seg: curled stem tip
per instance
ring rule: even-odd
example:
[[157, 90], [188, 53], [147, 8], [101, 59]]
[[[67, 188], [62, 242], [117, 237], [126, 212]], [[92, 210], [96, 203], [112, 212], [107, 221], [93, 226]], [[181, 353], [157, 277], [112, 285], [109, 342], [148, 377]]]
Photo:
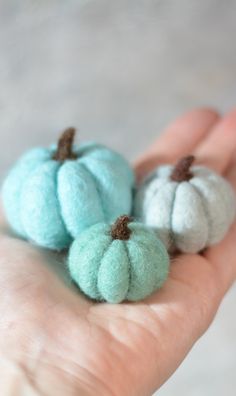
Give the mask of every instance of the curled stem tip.
[[111, 229], [111, 235], [113, 239], [125, 240], [129, 240], [130, 236], [132, 232], [128, 226], [128, 225], [132, 220], [132, 218], [126, 215], [123, 215], [119, 217], [114, 224]]
[[178, 182], [189, 181], [193, 176], [192, 172], [190, 170], [191, 167], [195, 159], [195, 158], [192, 154], [181, 159], [175, 166], [171, 175], [171, 180]]
[[75, 136], [76, 131], [74, 127], [69, 127], [64, 131], [59, 139], [56, 152], [55, 153], [53, 157], [54, 160], [60, 161], [64, 161], [68, 159], [75, 159], [77, 158], [75, 154], [74, 154], [72, 150], [73, 148], [73, 144]]

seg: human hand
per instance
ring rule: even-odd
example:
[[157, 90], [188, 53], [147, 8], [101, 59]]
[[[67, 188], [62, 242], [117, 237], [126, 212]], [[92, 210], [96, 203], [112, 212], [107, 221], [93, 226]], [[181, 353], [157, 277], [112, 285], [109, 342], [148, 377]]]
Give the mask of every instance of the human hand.
[[[202, 255], [181, 254], [173, 260], [169, 277], [163, 288], [143, 301], [115, 305], [93, 302], [85, 298], [75, 287], [71, 285], [63, 268], [61, 256], [38, 248], [11, 235], [2, 219], [0, 242], [0, 345], [1, 395], [88, 396], [92, 395], [113, 396], [149, 396], [169, 378], [183, 360], [193, 345], [206, 330], [211, 322], [224, 295], [236, 277], [236, 224], [232, 227], [225, 240], [218, 245], [209, 249]], [[138, 175], [142, 176], [160, 163], [174, 162], [180, 157], [190, 153], [195, 155], [200, 163], [205, 164], [226, 176], [236, 190], [236, 110], [221, 118], [214, 111], [203, 109], [193, 111], [175, 121], [143, 157], [138, 162], [136, 166]]]

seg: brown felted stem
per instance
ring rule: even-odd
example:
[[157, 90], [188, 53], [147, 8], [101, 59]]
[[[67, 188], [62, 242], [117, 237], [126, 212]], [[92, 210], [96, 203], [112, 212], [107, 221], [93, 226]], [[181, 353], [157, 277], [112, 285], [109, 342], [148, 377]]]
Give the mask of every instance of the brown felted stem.
[[52, 159], [59, 161], [64, 161], [70, 159], [70, 160], [75, 159], [77, 158], [76, 154], [74, 154], [72, 150], [74, 141], [75, 133], [76, 132], [74, 128], [70, 127], [65, 130], [62, 134], [58, 142], [57, 150], [54, 155]]
[[129, 240], [130, 236], [132, 232], [129, 228], [128, 225], [128, 223], [132, 221], [132, 218], [126, 215], [123, 215], [118, 218], [114, 224], [111, 229], [111, 235], [113, 239], [125, 240]]
[[190, 168], [192, 165], [195, 159], [195, 157], [191, 155], [183, 158], [177, 163], [171, 175], [171, 180], [178, 182], [189, 181], [193, 176], [193, 175], [190, 170]]

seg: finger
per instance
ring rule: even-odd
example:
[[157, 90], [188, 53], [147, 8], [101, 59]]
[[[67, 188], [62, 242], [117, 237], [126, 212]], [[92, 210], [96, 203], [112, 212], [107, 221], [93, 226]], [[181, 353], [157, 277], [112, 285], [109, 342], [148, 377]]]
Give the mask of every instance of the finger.
[[176, 161], [180, 157], [191, 153], [196, 147], [206, 136], [212, 128], [218, 121], [220, 117], [218, 113], [211, 109], [196, 109], [184, 115], [173, 122], [152, 146], [136, 163], [136, 171], [139, 178], [140, 178], [160, 163]]
[[225, 175], [226, 179], [228, 180], [235, 190], [236, 192], [236, 148], [235, 151], [232, 157], [231, 162], [229, 165], [228, 169], [226, 170]]
[[235, 280], [236, 278], [236, 268], [235, 251], [236, 229], [236, 224], [234, 224], [224, 240], [220, 243], [206, 250], [204, 256], [212, 265], [221, 282], [222, 285], [223, 286], [225, 293]]
[[[185, 323], [186, 333], [194, 333], [199, 337], [204, 330], [208, 327], [215, 314], [218, 307], [229, 285], [226, 281], [226, 276], [222, 276], [207, 259], [206, 257], [199, 255], [185, 254], [175, 258], [171, 266], [169, 277], [164, 287], [147, 299], [147, 302], [157, 309], [163, 304], [176, 310], [180, 320], [182, 318]], [[177, 318], [173, 316], [173, 322]]]
[[[226, 290], [236, 278], [236, 265], [235, 252], [236, 230], [236, 224], [235, 222], [222, 242], [208, 249], [204, 254], [204, 255], [214, 266], [226, 286], [225, 285]], [[235, 158], [226, 173], [226, 177], [236, 191], [236, 160]], [[234, 208], [231, 209], [234, 210]]]
[[5, 216], [4, 211], [2, 204], [1, 202], [0, 205], [0, 239], [2, 235], [5, 236], [5, 235], [16, 236], [12, 230], [10, 228]]
[[220, 173], [224, 173], [228, 167], [231, 161], [236, 149], [236, 110], [233, 110], [224, 117], [216, 125], [208, 136], [202, 143], [195, 151], [195, 155], [198, 162], [210, 167]]
[[[171, 266], [169, 277], [163, 288], [145, 300], [159, 315], [163, 320], [173, 322], [174, 333], [178, 340], [178, 331], [180, 332], [179, 336], [181, 339], [181, 333], [184, 327], [185, 334], [190, 334], [194, 342], [206, 331], [214, 317], [221, 302], [225, 294], [234, 282], [236, 278], [235, 242], [236, 238], [236, 224], [234, 224], [224, 240], [214, 247], [207, 249], [203, 255], [182, 254], [174, 259]], [[179, 327], [174, 325], [177, 316]]]
[[[171, 268], [169, 277], [163, 288], [146, 300], [145, 300], [157, 320], [158, 335], [157, 340], [159, 340], [158, 347], [160, 354], [161, 367], [158, 367], [159, 378], [168, 378], [179, 365], [197, 340], [206, 331], [213, 319], [216, 313], [224, 293], [221, 283], [215, 274], [215, 270], [207, 261], [204, 257], [197, 255], [182, 255], [176, 258]], [[169, 362], [173, 363], [170, 366]]]

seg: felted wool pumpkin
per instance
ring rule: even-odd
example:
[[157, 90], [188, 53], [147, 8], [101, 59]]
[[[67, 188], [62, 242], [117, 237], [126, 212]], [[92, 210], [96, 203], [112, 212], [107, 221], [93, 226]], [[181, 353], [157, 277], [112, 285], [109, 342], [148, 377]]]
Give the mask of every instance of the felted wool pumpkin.
[[69, 270], [72, 278], [82, 291], [91, 298], [97, 300], [106, 301], [112, 303], [118, 303], [124, 300], [136, 301], [144, 298], [162, 286], [168, 275], [169, 259], [166, 249], [160, 240], [156, 237], [155, 233], [140, 223], [132, 222], [130, 218], [126, 215], [118, 218], [116, 222], [112, 226], [106, 223], [100, 223], [93, 226], [87, 230], [78, 238], [73, 243], [70, 249], [68, 260]]
[[134, 173], [126, 160], [119, 154], [101, 145], [94, 143], [88, 143], [78, 146], [73, 144], [75, 133], [74, 128], [69, 128], [62, 135], [57, 145], [47, 148], [35, 148], [26, 153], [17, 163], [7, 177], [3, 185], [2, 195], [6, 216], [10, 224], [17, 234], [41, 246], [59, 250], [68, 247], [72, 240], [78, 236], [84, 229], [96, 223], [106, 221], [112, 221], [125, 212], [130, 213], [132, 206], [132, 192], [134, 181]]
[[222, 240], [226, 234], [235, 217], [235, 196], [231, 185], [222, 177], [211, 170], [203, 166], [192, 166], [194, 160], [194, 156], [188, 156], [180, 160], [175, 167], [168, 165], [164, 165], [159, 167], [150, 175], [143, 182], [137, 189], [134, 208], [135, 215], [147, 225], [153, 228], [157, 233], [167, 248], [171, 252], [178, 250], [183, 252], [196, 253], [207, 247], [215, 244]]

